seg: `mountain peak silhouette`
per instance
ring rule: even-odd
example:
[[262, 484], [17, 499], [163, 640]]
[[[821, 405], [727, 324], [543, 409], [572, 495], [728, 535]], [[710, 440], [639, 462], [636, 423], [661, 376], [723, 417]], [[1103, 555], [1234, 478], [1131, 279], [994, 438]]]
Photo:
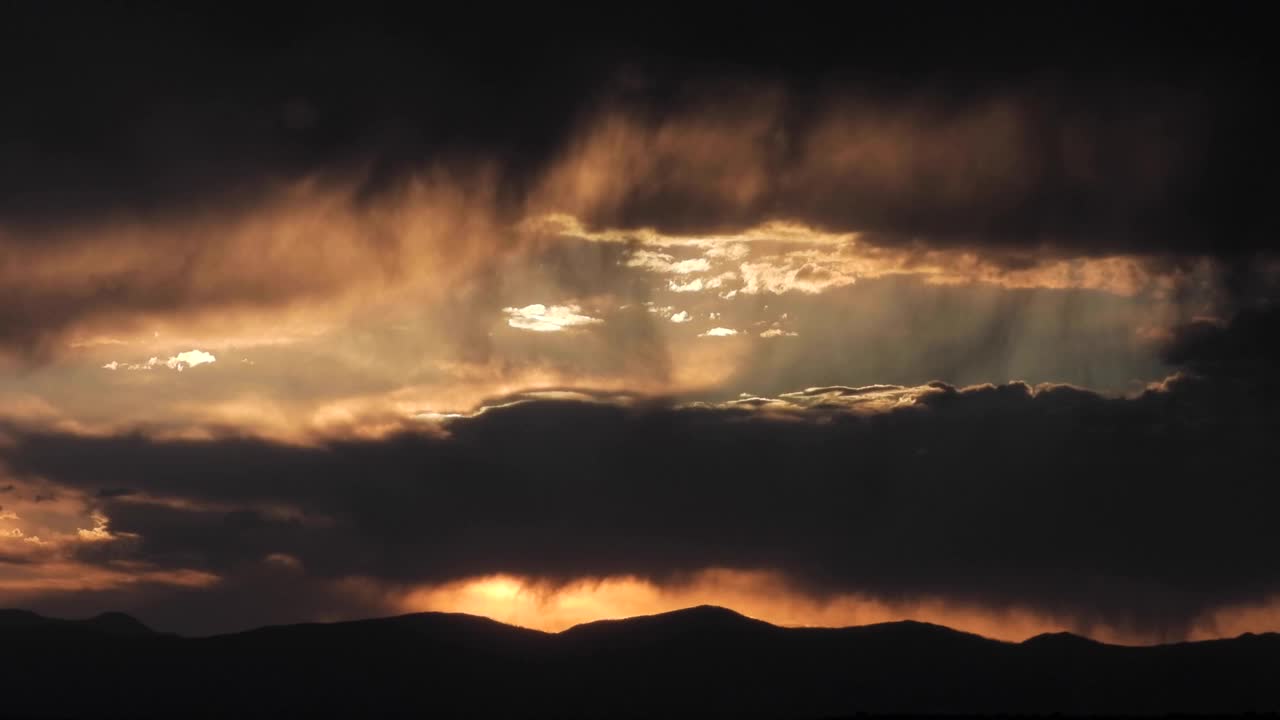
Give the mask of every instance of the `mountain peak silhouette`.
[[619, 619], [600, 620], [576, 625], [562, 632], [562, 636], [575, 637], [605, 633], [716, 633], [749, 632], [778, 628], [770, 623], [748, 617], [727, 608], [711, 605], [701, 605], [662, 613]]
[[153, 634], [154, 630], [137, 619], [127, 614], [120, 612], [104, 612], [82, 622], [86, 625], [102, 631], [117, 634]]
[[1059, 647], [1084, 646], [1097, 646], [1103, 644], [1095, 640], [1066, 631], [1048, 632], [1039, 634], [1025, 640], [1020, 644], [1032, 646]]

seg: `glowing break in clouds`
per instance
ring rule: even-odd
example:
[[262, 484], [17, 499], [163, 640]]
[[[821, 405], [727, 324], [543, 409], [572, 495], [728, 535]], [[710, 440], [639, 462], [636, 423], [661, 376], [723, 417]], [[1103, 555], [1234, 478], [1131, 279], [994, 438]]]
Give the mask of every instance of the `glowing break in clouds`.
[[604, 322], [600, 319], [581, 314], [581, 307], [575, 304], [546, 306], [542, 304], [532, 304], [520, 308], [510, 307], [503, 308], [503, 312], [508, 315], [508, 325], [516, 329], [540, 332], [555, 332]]
[[216, 356], [211, 353], [197, 349], [181, 352], [162, 361], [156, 356], [151, 357], [144, 363], [129, 364], [111, 361], [101, 366], [103, 369], [114, 370], [122, 369], [127, 370], [151, 370], [158, 367], [165, 367], [180, 372], [186, 369], [205, 364], [213, 364], [216, 360]]

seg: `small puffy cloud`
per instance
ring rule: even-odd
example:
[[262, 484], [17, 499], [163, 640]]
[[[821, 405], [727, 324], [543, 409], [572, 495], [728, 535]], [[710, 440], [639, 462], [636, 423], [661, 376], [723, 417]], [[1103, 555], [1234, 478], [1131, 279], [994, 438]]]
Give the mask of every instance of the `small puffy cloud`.
[[714, 327], [707, 331], [699, 334], [699, 337], [725, 337], [738, 335], [739, 331], [730, 328], [720, 327]]
[[102, 368], [114, 371], [119, 369], [130, 370], [151, 370], [158, 367], [163, 367], [179, 371], [205, 364], [210, 364], [216, 362], [216, 356], [208, 352], [197, 349], [180, 352], [164, 360], [156, 356], [151, 357], [144, 363], [123, 363], [113, 360], [101, 366]]
[[700, 278], [696, 278], [686, 283], [679, 283], [673, 280], [668, 281], [668, 289], [673, 292], [701, 292], [704, 288], [703, 280]]
[[671, 265], [671, 271], [680, 274], [687, 274], [693, 272], [704, 272], [710, 270], [710, 264], [705, 258], [696, 258], [676, 262]]
[[669, 319], [674, 323], [687, 323], [692, 319], [691, 315], [686, 311], [681, 311], [674, 314]]
[[776, 327], [772, 327], [760, 333], [760, 337], [764, 338], [787, 337], [794, 337], [799, 335], [793, 331], [789, 331]]
[[216, 357], [210, 353], [196, 349], [179, 353], [167, 359], [164, 363], [166, 367], [180, 371], [186, 368], [195, 367], [199, 365], [212, 363], [216, 361]]
[[519, 308], [509, 307], [502, 309], [508, 316], [508, 325], [517, 329], [539, 332], [555, 332], [604, 322], [600, 319], [581, 314], [580, 306], [573, 304], [548, 306], [538, 303]]

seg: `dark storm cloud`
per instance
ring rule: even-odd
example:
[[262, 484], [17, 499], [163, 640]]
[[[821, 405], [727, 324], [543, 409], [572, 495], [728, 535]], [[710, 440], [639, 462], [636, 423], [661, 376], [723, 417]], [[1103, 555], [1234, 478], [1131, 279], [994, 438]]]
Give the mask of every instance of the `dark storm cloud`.
[[[893, 387], [814, 389], [796, 397], [830, 396], [805, 410], [774, 402], [758, 408], [540, 399], [503, 405], [449, 423], [450, 437], [407, 433], [376, 441], [333, 441], [319, 447], [289, 447], [258, 440], [160, 441], [139, 436], [87, 437], [14, 429], [2, 456], [12, 474], [42, 476], [67, 488], [94, 494], [114, 533], [136, 533], [129, 543], [85, 545], [83, 561], [123, 558], [214, 572], [233, 581], [271, 556], [292, 558], [311, 578], [369, 576], [393, 583], [433, 582], [505, 572], [554, 580], [633, 573], [667, 583], [705, 567], [781, 570], [802, 590], [818, 594], [851, 591], [889, 599], [935, 597], [993, 607], [1018, 605], [1130, 628], [1178, 633], [1204, 612], [1227, 604], [1260, 601], [1280, 589], [1280, 569], [1273, 551], [1280, 538], [1270, 513], [1280, 498], [1273, 476], [1277, 463], [1275, 393], [1212, 374], [1218, 365], [1192, 365], [1193, 372], [1133, 399], [1108, 398], [1070, 387], [932, 385], [909, 407], [867, 414], [841, 408]], [[1246, 316], [1225, 332], [1248, 336], [1271, 324]]]
[[[596, 227], [654, 227], [670, 232], [728, 231], [783, 217], [827, 229], [867, 231], [873, 243], [1035, 249], [1045, 245], [1067, 255], [1173, 251], [1193, 253], [1242, 252], [1271, 246], [1272, 221], [1263, 213], [1267, 196], [1250, 138], [1266, 137], [1262, 129], [1242, 126], [1255, 121], [1254, 95], [1221, 98], [1222, 90], [1167, 87], [1158, 78], [1026, 78], [958, 100], [944, 86], [923, 83], [911, 93], [885, 97], [839, 81], [805, 96], [782, 83], [743, 90], [737, 94], [701, 93], [689, 106], [663, 110], [653, 122], [636, 121], [645, 114], [615, 107], [573, 139], [565, 166], [556, 166], [534, 196], [542, 206], [566, 209]], [[613, 178], [598, 179], [612, 160]]]
[[1280, 313], [1273, 306], [1248, 308], [1237, 314], [1229, 324], [1210, 320], [1200, 320], [1181, 327], [1165, 351], [1166, 360], [1171, 363], [1186, 366], [1196, 372], [1220, 378], [1265, 383], [1271, 386], [1275, 384], [1274, 370], [1280, 357]]
[[[34, 6], [11, 11], [2, 40], [8, 110], [0, 123], [0, 220], [17, 227], [77, 223], [101, 214], [134, 216], [251, 203], [269, 183], [318, 173], [362, 178], [361, 197], [373, 197], [422, 168], [492, 160], [502, 166], [501, 206], [515, 215], [546, 200], [573, 205], [575, 199], [545, 185], [563, 158], [600, 131], [598, 118], [622, 115], [655, 166], [638, 173], [616, 156], [611, 170], [625, 180], [616, 198], [576, 206], [589, 223], [674, 229], [740, 227], [779, 215], [831, 227], [878, 231], [886, 241], [914, 237], [976, 245], [1057, 243], [1069, 251], [1248, 250], [1272, 245], [1261, 210], [1271, 187], [1265, 159], [1272, 143], [1260, 104], [1269, 86], [1258, 21], [1244, 8], [1203, 13], [1101, 13], [1096, 8], [995, 16], [970, 9], [863, 7], [852, 25], [748, 3], [726, 15], [625, 9], [557, 15], [530, 8], [501, 21], [456, 9], [429, 13], [328, 13], [316, 8], [253, 13], [139, 6], [57, 14]], [[748, 193], [721, 192], [743, 160], [754, 157], [763, 178]], [[690, 126], [735, 141], [707, 146], [680, 139]], [[760, 92], [777, 97], [762, 107]]]
[[147, 214], [250, 202], [266, 183], [311, 173], [362, 171], [368, 193], [377, 193], [402, 170], [475, 153], [500, 153], [517, 162], [549, 145], [594, 69], [548, 53], [553, 48], [574, 46], [568, 30], [536, 35], [441, 10], [422, 17], [385, 11], [381, 16], [303, 8], [256, 12], [143, 4], [119, 8], [80, 8], [70, 13], [37, 6], [11, 8], [5, 23], [3, 55], [9, 111], [0, 125], [0, 152], [6, 170], [0, 183], [0, 212], [7, 219], [63, 223], [102, 213]]

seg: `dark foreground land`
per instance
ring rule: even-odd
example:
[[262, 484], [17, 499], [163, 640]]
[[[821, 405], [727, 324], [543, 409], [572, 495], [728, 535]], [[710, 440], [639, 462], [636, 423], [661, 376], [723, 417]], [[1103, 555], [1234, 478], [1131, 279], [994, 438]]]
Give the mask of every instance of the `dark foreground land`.
[[1105, 645], [1067, 634], [1040, 636], [1021, 643], [999, 642], [937, 626], [908, 622], [840, 629], [787, 629], [752, 620], [722, 608], [700, 607], [661, 615], [586, 624], [555, 635], [523, 629], [472, 616], [434, 613], [346, 623], [273, 627], [211, 638], [183, 638], [154, 632], [125, 615], [110, 614], [83, 621], [52, 620], [21, 611], [0, 611], [0, 716], [65, 718], [263, 716], [669, 717], [673, 716], [844, 717], [865, 714], [1108, 715], [1270, 713], [1280, 710], [1280, 634], [1246, 635], [1234, 639], [1139, 648]]

